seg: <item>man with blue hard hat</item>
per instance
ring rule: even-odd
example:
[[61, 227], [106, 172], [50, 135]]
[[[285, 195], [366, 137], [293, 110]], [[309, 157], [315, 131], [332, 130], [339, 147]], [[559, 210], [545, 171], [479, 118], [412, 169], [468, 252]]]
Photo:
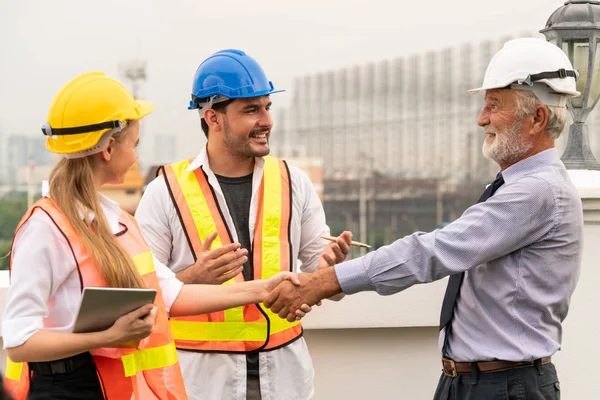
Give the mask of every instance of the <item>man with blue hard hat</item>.
[[[320, 236], [329, 235], [322, 204], [307, 174], [270, 155], [269, 139], [273, 125], [270, 95], [278, 92], [255, 60], [239, 50], [221, 50], [203, 61], [196, 71], [189, 108], [199, 110], [202, 129], [207, 138], [206, 147], [194, 158], [162, 167], [159, 176], [148, 187], [135, 213], [146, 239], [155, 255], [175, 272], [180, 280], [187, 283], [228, 284], [256, 279], [265, 279], [280, 271], [296, 271], [300, 259], [302, 271], [313, 271], [328, 264], [320, 254], [327, 254], [342, 262], [349, 249], [349, 234], [326, 246]], [[299, 320], [289, 322], [272, 313], [260, 303], [206, 315], [170, 319], [189, 399], [306, 399], [312, 397], [314, 372]]]

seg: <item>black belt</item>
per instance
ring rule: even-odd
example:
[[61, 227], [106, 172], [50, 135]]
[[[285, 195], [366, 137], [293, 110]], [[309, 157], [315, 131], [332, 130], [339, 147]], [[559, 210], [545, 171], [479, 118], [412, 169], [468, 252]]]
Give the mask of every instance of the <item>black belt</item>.
[[69, 373], [73, 372], [78, 368], [86, 364], [93, 364], [94, 362], [90, 353], [86, 352], [70, 357], [58, 360], [46, 362], [29, 362], [28, 365], [30, 370], [37, 374], [44, 375], [51, 375]]
[[[475, 362], [478, 368], [479, 372], [484, 373], [498, 372], [517, 368], [530, 367], [535, 365], [536, 361], [522, 361], [520, 362], [497, 360], [485, 361]], [[459, 374], [468, 374], [472, 372], [473, 362], [457, 362], [451, 359], [446, 358], [442, 358], [443, 372], [450, 377], [455, 377]], [[538, 360], [542, 366], [551, 362], [551, 357], [544, 357]]]

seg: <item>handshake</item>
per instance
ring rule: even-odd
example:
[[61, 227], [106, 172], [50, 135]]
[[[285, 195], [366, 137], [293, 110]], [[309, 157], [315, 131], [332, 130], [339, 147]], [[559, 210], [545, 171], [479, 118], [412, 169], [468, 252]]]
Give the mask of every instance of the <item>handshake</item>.
[[349, 251], [352, 240], [352, 232], [344, 231], [341, 235], [327, 245], [320, 257], [317, 271], [310, 273], [303, 273], [299, 274], [288, 272], [282, 272], [265, 281], [263, 300], [264, 305], [280, 317], [291, 322], [300, 319], [310, 312], [312, 306], [321, 304], [321, 300], [328, 298], [336, 300], [335, 296], [342, 293], [333, 266], [338, 263], [344, 261]]

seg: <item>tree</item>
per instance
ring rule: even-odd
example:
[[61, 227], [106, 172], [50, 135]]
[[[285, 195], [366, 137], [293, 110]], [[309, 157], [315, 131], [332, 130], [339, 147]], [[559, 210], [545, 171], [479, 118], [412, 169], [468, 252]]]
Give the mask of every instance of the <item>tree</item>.
[[0, 270], [5, 270], [9, 268], [10, 257], [7, 255], [10, 250], [13, 237], [15, 230], [20, 220], [27, 210], [27, 204], [26, 195], [22, 193], [11, 193], [11, 194], [0, 200]]
[[9, 270], [10, 258], [9, 252], [11, 247], [11, 241], [6, 241], [0, 240], [0, 270]]
[[0, 200], [0, 239], [7, 240], [12, 240], [15, 229], [21, 219], [27, 210], [27, 201], [25, 197], [18, 196], [13, 198]]

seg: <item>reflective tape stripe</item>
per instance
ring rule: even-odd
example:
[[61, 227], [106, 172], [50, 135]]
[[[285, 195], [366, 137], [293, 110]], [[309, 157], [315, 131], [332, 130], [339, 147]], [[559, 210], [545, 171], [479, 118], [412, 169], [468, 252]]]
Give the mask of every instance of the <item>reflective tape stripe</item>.
[[155, 271], [152, 254], [149, 250], [132, 257], [132, 259], [137, 268], [141, 276], [151, 273]]
[[267, 322], [200, 322], [190, 321], [170, 320], [172, 335], [175, 340], [217, 341], [265, 341], [267, 334]]
[[[263, 341], [266, 336], [267, 322], [207, 322], [185, 321], [171, 319], [170, 322], [173, 339], [178, 340], [219, 341]], [[291, 323], [286, 320], [279, 317], [263, 307], [269, 316], [270, 322], [270, 333], [272, 334], [280, 332], [300, 324], [300, 321], [295, 321]]]
[[126, 377], [134, 376], [137, 372], [150, 370], [159, 368], [163, 368], [174, 365], [178, 360], [176, 349], [174, 342], [172, 342], [166, 345], [136, 351], [130, 354], [121, 357]]
[[281, 174], [278, 160], [271, 157], [265, 157], [265, 163], [263, 180], [264, 190], [264, 204], [262, 212], [262, 232], [261, 236], [262, 250], [262, 279], [267, 279], [281, 271], [280, 246], [280, 235], [282, 207], [281, 188]]
[[9, 379], [13, 380], [18, 381], [20, 380], [21, 372], [22, 374], [23, 363], [18, 363], [12, 362], [7, 356], [6, 361], [6, 378]]
[[293, 327], [297, 325], [300, 325], [301, 321], [295, 321], [291, 323], [286, 320], [281, 318], [276, 314], [272, 313], [270, 310], [263, 306], [263, 308], [266, 312], [269, 317], [270, 323], [271, 323], [270, 328], [271, 334], [279, 333], [280, 332]]
[[[217, 231], [217, 227], [199, 184], [193, 171], [185, 171], [190, 162], [185, 161], [178, 163], [172, 165], [173, 171], [189, 209], [201, 239], [202, 243], [210, 233]], [[222, 246], [221, 238], [218, 236], [212, 243], [211, 249], [215, 249]]]

